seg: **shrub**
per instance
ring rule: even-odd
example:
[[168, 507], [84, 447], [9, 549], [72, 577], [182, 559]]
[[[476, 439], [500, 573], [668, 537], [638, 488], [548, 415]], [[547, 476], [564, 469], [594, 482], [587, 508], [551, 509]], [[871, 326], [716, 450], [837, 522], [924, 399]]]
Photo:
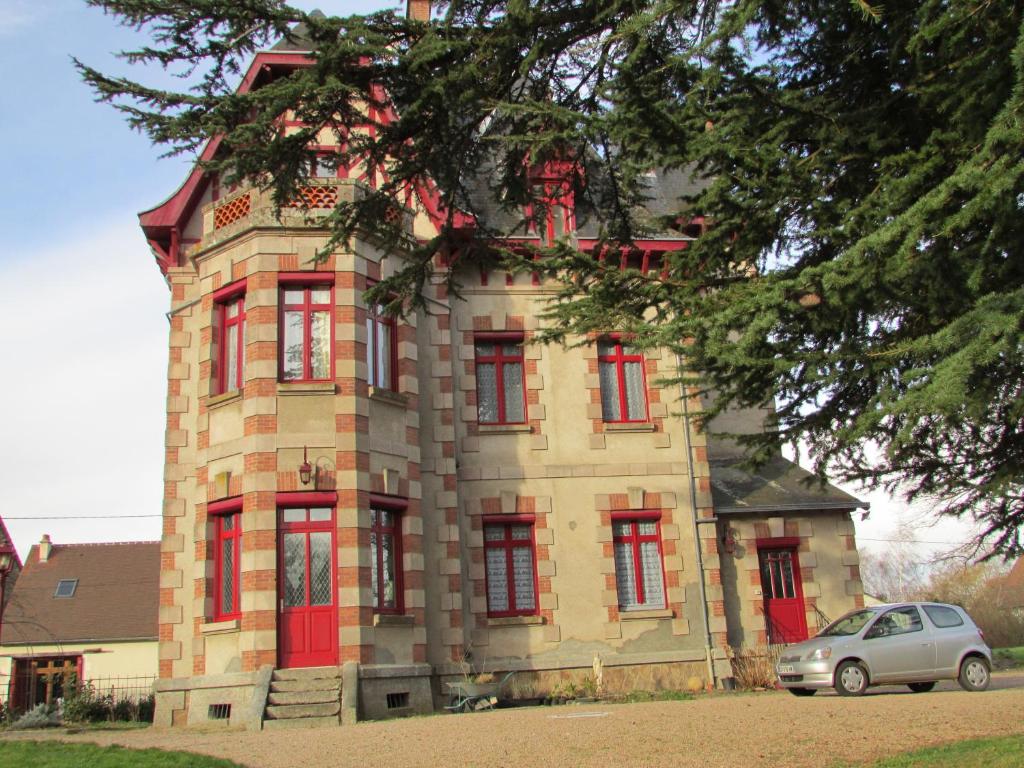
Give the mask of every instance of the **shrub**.
[[70, 723], [81, 723], [98, 722], [108, 719], [109, 710], [108, 705], [109, 697], [102, 697], [97, 694], [91, 683], [82, 686], [78, 686], [65, 696], [62, 709], [63, 721]]
[[43, 704], [39, 704], [33, 709], [26, 712], [17, 719], [11, 727], [14, 729], [37, 729], [58, 726], [60, 723], [60, 717], [53, 707]]
[[775, 665], [777, 661], [778, 651], [769, 646], [764, 646], [755, 648], [730, 648], [729, 653], [737, 688], [749, 690], [760, 688], [774, 688], [776, 681]]

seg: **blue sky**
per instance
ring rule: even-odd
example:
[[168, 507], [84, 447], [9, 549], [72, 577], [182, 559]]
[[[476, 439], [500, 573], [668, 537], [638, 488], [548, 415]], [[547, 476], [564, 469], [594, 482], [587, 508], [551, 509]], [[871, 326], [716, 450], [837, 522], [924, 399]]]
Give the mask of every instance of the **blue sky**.
[[[4, 180], [0, 187], [0, 283], [5, 289], [0, 308], [0, 335], [4, 374], [0, 379], [0, 511], [22, 555], [47, 532], [56, 543], [156, 539], [160, 534], [166, 357], [168, 292], [137, 225], [136, 214], [166, 199], [184, 179], [190, 164], [189, 158], [160, 159], [161, 150], [128, 128], [121, 115], [107, 105], [97, 104], [72, 67], [71, 55], [108, 73], [130, 72], [110, 53], [136, 45], [145, 38], [78, 0], [0, 0], [0, 64], [7, 75], [0, 97], [0, 144], [4, 149]], [[871, 520], [859, 527], [859, 536], [885, 539], [903, 506], [875, 493]], [[296, 2], [299, 7], [346, 15], [395, 7], [397, 2], [335, 2]], [[946, 524], [933, 530], [922, 529], [920, 539], [952, 541], [959, 530]], [[132, 75], [157, 86], [173, 82], [165, 73], [158, 71]], [[116, 516], [121, 519], [83, 519], [88, 515]]]

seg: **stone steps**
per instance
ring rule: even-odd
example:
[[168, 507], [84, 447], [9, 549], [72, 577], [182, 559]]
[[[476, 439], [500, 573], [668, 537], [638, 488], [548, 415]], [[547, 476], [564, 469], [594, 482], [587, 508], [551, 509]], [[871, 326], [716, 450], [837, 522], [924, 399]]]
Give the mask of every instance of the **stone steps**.
[[336, 716], [292, 718], [294, 719], [264, 720], [263, 725], [264, 730], [285, 729], [296, 729], [326, 727], [337, 727], [339, 724], [338, 717]]
[[340, 712], [340, 702], [335, 701], [330, 703], [269, 705], [266, 708], [266, 718], [275, 720], [308, 717], [327, 717], [332, 715], [336, 717]]
[[268, 695], [268, 705], [326, 704], [339, 702], [339, 692], [336, 685], [330, 689], [298, 690], [281, 692], [272, 690]]
[[339, 681], [335, 679], [325, 679], [321, 680], [310, 680], [306, 681], [300, 680], [272, 681], [270, 691], [276, 693], [311, 691], [337, 691], [339, 688]]
[[284, 669], [274, 670], [272, 681], [324, 680], [329, 679], [340, 681], [341, 677], [341, 669], [338, 667], [312, 667], [308, 668]]
[[341, 669], [336, 667], [275, 670], [272, 677], [263, 719], [263, 728], [298, 728], [340, 725]]

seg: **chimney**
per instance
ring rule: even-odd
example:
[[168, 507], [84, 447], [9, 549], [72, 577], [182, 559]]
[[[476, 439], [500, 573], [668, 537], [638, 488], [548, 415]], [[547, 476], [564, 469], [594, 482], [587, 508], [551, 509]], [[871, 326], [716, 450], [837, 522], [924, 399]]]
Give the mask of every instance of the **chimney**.
[[423, 22], [429, 22], [431, 11], [431, 4], [430, 0], [407, 0], [407, 18]]
[[46, 563], [50, 556], [52, 549], [52, 543], [48, 534], [44, 534], [38, 546], [38, 561], [41, 563]]

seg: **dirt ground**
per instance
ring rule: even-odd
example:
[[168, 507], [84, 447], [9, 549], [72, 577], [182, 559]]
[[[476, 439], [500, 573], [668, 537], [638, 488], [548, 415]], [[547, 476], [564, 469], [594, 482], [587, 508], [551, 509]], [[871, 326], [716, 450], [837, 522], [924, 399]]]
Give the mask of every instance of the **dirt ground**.
[[[446, 714], [334, 728], [248, 732], [145, 729], [140, 731], [49, 734], [46, 738], [192, 751], [227, 758], [255, 768], [284, 768], [294, 766], [399, 766], [403, 768], [477, 766], [663, 766], [704, 768], [758, 766], [828, 766], [847, 761], [857, 763], [930, 745], [982, 736], [1024, 734], [1024, 681], [999, 675], [987, 693], [967, 693], [945, 685], [930, 694], [910, 694], [906, 688], [880, 688], [859, 699], [841, 698], [829, 692], [801, 699], [783, 692], [703, 695], [692, 701], [524, 708], [456, 715]], [[40, 738], [38, 731], [24, 738]]]

